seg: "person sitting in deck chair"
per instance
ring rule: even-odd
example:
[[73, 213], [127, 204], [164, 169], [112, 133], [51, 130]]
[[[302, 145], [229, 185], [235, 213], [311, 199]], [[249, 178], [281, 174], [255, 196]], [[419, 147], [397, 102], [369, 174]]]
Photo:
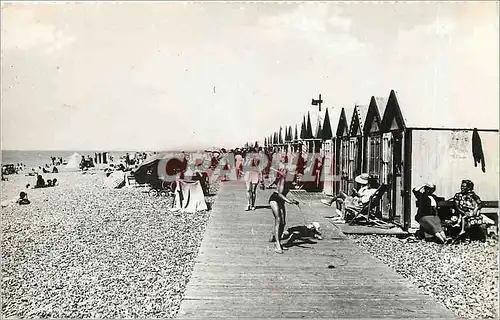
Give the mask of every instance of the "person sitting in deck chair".
[[321, 202], [326, 205], [331, 206], [335, 202], [337, 202], [337, 206], [341, 211], [343, 217], [345, 214], [345, 210], [347, 209], [354, 212], [358, 212], [369, 202], [370, 198], [375, 192], [379, 185], [378, 180], [375, 176], [371, 176], [366, 173], [363, 173], [355, 178], [355, 182], [362, 186], [359, 190], [353, 189], [353, 196], [350, 196], [341, 191], [338, 195], [329, 200], [322, 199]]

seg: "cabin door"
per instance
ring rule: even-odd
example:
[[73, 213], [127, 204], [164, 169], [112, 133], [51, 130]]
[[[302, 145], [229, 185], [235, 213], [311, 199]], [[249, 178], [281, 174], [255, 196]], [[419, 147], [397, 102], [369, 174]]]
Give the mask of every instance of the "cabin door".
[[322, 172], [322, 181], [324, 181], [324, 193], [328, 195], [334, 195], [333, 181], [334, 155], [333, 148], [333, 144], [331, 140], [325, 141], [323, 146], [324, 154], [324, 166]]
[[[391, 133], [386, 133], [382, 135], [382, 152], [380, 160], [380, 184], [388, 184], [392, 190], [393, 180], [393, 172], [392, 168], [393, 156], [393, 141]], [[391, 189], [383, 195], [381, 208], [382, 214], [382, 218], [386, 219], [390, 219], [392, 211], [392, 195]]]
[[348, 138], [344, 138], [341, 143], [341, 156], [340, 154], [341, 162], [341, 166], [340, 170], [341, 178], [341, 190], [346, 193], [348, 193], [349, 189], [349, 183], [348, 179], [349, 177], [348, 173], [349, 159], [349, 140]]
[[338, 194], [341, 190], [341, 159], [341, 143], [342, 145], [341, 139], [337, 138], [334, 141], [334, 159], [333, 170], [334, 180], [333, 178], [334, 184], [334, 195]]
[[348, 163], [348, 187], [349, 195], [351, 190], [355, 187], [355, 182], [354, 180], [357, 174], [358, 164], [359, 153], [358, 152], [359, 148], [358, 139], [357, 137], [353, 137], [349, 140]]
[[403, 165], [402, 167], [403, 161], [402, 153], [403, 143], [403, 136], [401, 132], [393, 132], [392, 136], [393, 142], [393, 159], [392, 163], [393, 179], [393, 184], [391, 189], [393, 190], [392, 209], [393, 207], [391, 219], [398, 224], [404, 225], [403, 202], [403, 172], [402, 174]]

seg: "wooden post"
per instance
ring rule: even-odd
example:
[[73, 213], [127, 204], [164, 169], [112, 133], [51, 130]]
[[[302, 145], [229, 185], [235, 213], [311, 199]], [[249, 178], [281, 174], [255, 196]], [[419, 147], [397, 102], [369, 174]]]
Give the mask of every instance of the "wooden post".
[[412, 160], [412, 130], [405, 130], [403, 139], [404, 143], [403, 150], [404, 150], [403, 163], [404, 168], [403, 173], [403, 197], [403, 216], [404, 221], [403, 230], [408, 230], [411, 226], [411, 192]]

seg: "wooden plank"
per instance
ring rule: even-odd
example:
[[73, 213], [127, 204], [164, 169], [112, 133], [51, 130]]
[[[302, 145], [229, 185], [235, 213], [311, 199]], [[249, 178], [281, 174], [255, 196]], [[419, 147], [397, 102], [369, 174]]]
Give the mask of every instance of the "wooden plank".
[[[452, 313], [410, 284], [406, 280], [345, 237], [341, 231], [322, 217], [312, 206], [299, 208], [287, 205], [287, 226], [302, 225], [310, 221], [317, 221], [321, 224], [324, 239], [309, 243], [299, 240], [282, 255], [276, 254], [273, 249], [273, 243], [268, 242], [274, 221], [269, 209], [260, 209], [253, 211], [244, 211], [246, 199], [244, 184], [240, 182], [229, 182], [222, 185], [204, 236], [190, 281], [185, 292], [178, 318], [312, 318], [361, 318], [365, 317], [430, 318], [454, 318]], [[259, 194], [259, 204], [265, 205], [267, 190]]]

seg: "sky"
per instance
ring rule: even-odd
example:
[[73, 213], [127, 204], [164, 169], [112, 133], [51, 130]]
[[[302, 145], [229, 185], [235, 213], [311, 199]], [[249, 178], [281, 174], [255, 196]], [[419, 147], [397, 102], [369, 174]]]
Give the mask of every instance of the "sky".
[[[299, 124], [304, 114], [315, 110], [311, 103], [320, 93], [331, 114], [337, 114], [342, 107], [351, 108], [356, 104], [368, 104], [372, 96], [388, 96], [391, 89], [402, 93], [414, 115], [425, 120], [443, 117], [462, 118], [479, 127], [498, 128], [499, 84], [498, 2], [426, 3], [270, 3], [177, 2], [163, 3], [1, 3], [1, 147], [5, 150], [169, 150], [238, 146], [248, 141], [261, 141], [282, 126]], [[336, 126], [338, 118], [331, 118], [332, 125]]]

